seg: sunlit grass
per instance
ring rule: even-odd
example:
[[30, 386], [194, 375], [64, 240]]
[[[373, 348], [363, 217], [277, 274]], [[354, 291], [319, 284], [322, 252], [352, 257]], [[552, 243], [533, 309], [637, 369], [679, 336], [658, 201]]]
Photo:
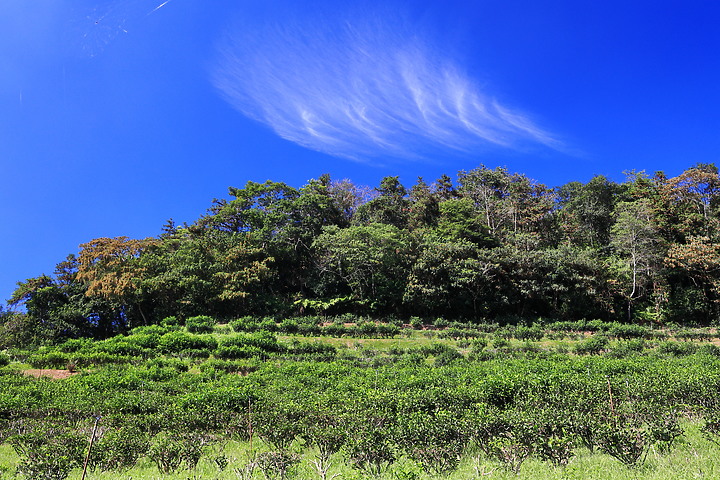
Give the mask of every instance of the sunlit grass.
[[[681, 480], [720, 478], [720, 464], [719, 447], [702, 436], [697, 423], [685, 423], [685, 434], [668, 454], [661, 454], [651, 448], [643, 465], [636, 468], [627, 467], [608, 455], [581, 448], [566, 467], [558, 467], [534, 458], [525, 461], [517, 475], [503, 467], [501, 463], [493, 459], [481, 458], [477, 461], [466, 455], [456, 471], [445, 477], [432, 476], [422, 472], [419, 466], [406, 459], [402, 459], [389, 467], [379, 480], [415, 479], [420, 480], [436, 480], [443, 477], [449, 480], [460, 480], [478, 478], [505, 480]], [[242, 468], [249, 460], [249, 442], [229, 442], [222, 449], [216, 446], [212, 452], [202, 458], [195, 470], [184, 470], [164, 475], [160, 473], [152, 461], [143, 457], [134, 468], [123, 472], [89, 472], [87, 479], [126, 480], [177, 480], [200, 479], [235, 480], [239, 477], [235, 469]], [[294, 479], [305, 479], [320, 478], [310, 462], [316, 452], [297, 442], [291, 447], [303, 455], [303, 461], [296, 467]], [[11, 478], [18, 460], [11, 447], [5, 444], [0, 446], [0, 478]], [[367, 478], [349, 466], [341, 455], [337, 455], [328, 477], [337, 473], [342, 474], [337, 478], [356, 480]], [[221, 453], [229, 459], [229, 465], [223, 470], [219, 469], [213, 458]], [[266, 446], [256, 440], [254, 446], [257, 451], [268, 450]], [[79, 478], [82, 470], [76, 469], [69, 478]], [[254, 478], [259, 479], [265, 478], [260, 470], [256, 470]]]

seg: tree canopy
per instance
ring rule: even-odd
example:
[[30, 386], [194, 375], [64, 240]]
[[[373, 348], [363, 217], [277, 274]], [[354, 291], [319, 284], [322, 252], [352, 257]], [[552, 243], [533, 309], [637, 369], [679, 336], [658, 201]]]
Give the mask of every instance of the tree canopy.
[[55, 273], [20, 281], [8, 305], [24, 305], [25, 313], [3, 312], [1, 329], [16, 328], [22, 315], [26, 340], [108, 335], [139, 325], [156, 323], [169, 316], [211, 315], [229, 319], [249, 315], [296, 315], [308, 306], [332, 306], [333, 311], [382, 317], [439, 316], [478, 321], [502, 317], [594, 318], [633, 321], [651, 318], [677, 322], [711, 323], [720, 320], [720, 177], [714, 165], [698, 164], [671, 178], [662, 173], [629, 172], [621, 184], [602, 176], [551, 188], [516, 172], [483, 166], [458, 173], [456, 183], [446, 174], [430, 184], [420, 177], [413, 186], [404, 186], [398, 177], [387, 176], [374, 189], [324, 175], [297, 189], [280, 182], [247, 182], [243, 188], [229, 188], [229, 199], [214, 200], [205, 214], [194, 222], [177, 225], [171, 220], [155, 239], [99, 238], [88, 241], [55, 268]]

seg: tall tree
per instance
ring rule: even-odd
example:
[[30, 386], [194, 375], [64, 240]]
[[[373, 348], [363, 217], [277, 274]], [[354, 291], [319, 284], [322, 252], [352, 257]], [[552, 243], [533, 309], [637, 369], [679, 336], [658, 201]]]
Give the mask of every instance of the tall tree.
[[424, 181], [422, 177], [418, 177], [417, 183], [411, 188], [409, 196], [409, 216], [408, 225], [409, 229], [413, 230], [425, 228], [431, 228], [437, 225], [439, 214], [439, 199], [437, 195]]
[[[492, 169], [482, 166], [468, 172], [463, 171], [459, 173], [460, 194], [473, 200], [476, 208], [485, 219], [485, 223], [491, 234], [514, 244], [521, 238], [529, 234], [537, 236], [542, 229], [541, 224], [549, 223], [554, 201], [552, 192], [545, 186], [521, 174], [509, 173], [506, 168], [500, 167]], [[528, 244], [524, 238], [521, 243]]]
[[609, 246], [610, 236], [610, 230], [612, 226], [614, 206], [617, 201], [621, 200], [622, 188], [602, 175], [597, 175], [585, 184], [578, 182], [571, 182], [559, 188], [557, 192], [559, 210], [557, 214], [557, 219], [564, 238], [576, 245], [603, 248]]
[[408, 224], [410, 204], [405, 187], [401, 184], [397, 176], [392, 177], [388, 176], [383, 178], [376, 190], [378, 194], [377, 197], [369, 201], [358, 208], [355, 221], [356, 224], [360, 224], [381, 223], [394, 226], [398, 228], [406, 228]]
[[611, 228], [611, 245], [622, 260], [624, 266], [623, 270], [627, 272], [629, 284], [625, 294], [627, 301], [627, 318], [629, 322], [632, 318], [632, 307], [635, 300], [644, 297], [651, 288], [651, 284], [658, 279], [662, 259], [664, 255], [662, 249], [662, 241], [655, 223], [650, 201], [646, 199], [641, 199], [633, 202], [619, 202], [615, 208], [616, 221]]
[[104, 237], [80, 245], [81, 250], [78, 259], [77, 280], [84, 283], [87, 287], [86, 295], [90, 297], [99, 297], [114, 302], [127, 314], [127, 309], [134, 307], [142, 318], [143, 324], [149, 324], [142, 306], [142, 300], [138, 294], [138, 289], [144, 277], [145, 269], [137, 263], [141, 253], [149, 247], [156, 244], [157, 240], [148, 238], [140, 240], [123, 237], [108, 238]]
[[207, 214], [197, 222], [198, 226], [236, 233], [243, 232], [252, 232], [265, 241], [269, 240], [287, 221], [286, 213], [289, 209], [289, 205], [298, 195], [297, 190], [281, 182], [273, 182], [269, 180], [262, 184], [250, 181], [241, 189], [229, 187], [229, 195], [234, 198], [230, 200], [215, 199]]
[[677, 240], [692, 236], [705, 236], [715, 240], [720, 236], [720, 220], [718, 216], [720, 205], [720, 178], [717, 167], [713, 164], [699, 164], [688, 169], [678, 176], [670, 179], [663, 185], [662, 192], [667, 203], [668, 212], [672, 215], [673, 225]]
[[[409, 258], [411, 243], [408, 237], [403, 231], [392, 225], [376, 223], [363, 226], [353, 226], [343, 229], [333, 226], [324, 228], [323, 233], [317, 237], [313, 246], [321, 275], [326, 277], [330, 276], [347, 287], [359, 304], [369, 306], [371, 311], [377, 312], [388, 311], [396, 311], [400, 305], [410, 263]], [[336, 290], [335, 294], [344, 294], [346, 291]], [[327, 292], [319, 292], [322, 296]]]
[[[720, 317], [720, 245], [711, 241], [708, 237], [693, 236], [688, 238], [687, 243], [677, 243], [670, 245], [664, 263], [673, 270], [671, 272], [677, 277], [673, 283], [674, 297], [670, 302], [680, 306], [679, 314], [686, 320], [691, 319], [705, 323]], [[701, 298], [699, 303], [697, 299], [687, 302], [693, 291], [699, 293]], [[690, 282], [682, 282], [686, 278]]]

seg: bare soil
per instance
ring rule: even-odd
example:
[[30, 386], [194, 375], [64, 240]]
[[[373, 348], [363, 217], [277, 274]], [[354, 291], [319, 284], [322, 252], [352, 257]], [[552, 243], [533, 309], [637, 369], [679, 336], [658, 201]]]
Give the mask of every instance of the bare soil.
[[38, 378], [43, 377], [48, 377], [55, 380], [64, 379], [68, 378], [79, 373], [80, 372], [71, 372], [67, 370], [49, 369], [30, 369], [22, 371], [24, 375], [31, 376]]

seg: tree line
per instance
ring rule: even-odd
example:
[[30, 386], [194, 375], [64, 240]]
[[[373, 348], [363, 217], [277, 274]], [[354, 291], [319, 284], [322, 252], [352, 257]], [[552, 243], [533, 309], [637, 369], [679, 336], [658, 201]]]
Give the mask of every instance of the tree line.
[[[458, 173], [455, 181], [445, 174], [429, 185], [421, 177], [408, 189], [396, 176], [385, 177], [375, 189], [322, 175], [298, 189], [281, 182], [248, 183], [242, 188], [230, 188], [228, 198], [213, 200], [208, 211], [194, 222], [177, 225], [170, 219], [157, 238], [97, 238], [81, 245], [79, 251], [57, 264], [53, 274], [20, 281], [9, 302], [11, 310], [0, 311], [0, 344], [28, 344], [84, 336], [106, 337], [140, 325], [155, 324], [170, 316], [185, 318], [200, 315], [231, 319], [249, 315], [272, 316], [353, 314], [379, 318], [439, 317], [468, 320], [550, 318], [561, 320], [595, 319], [627, 321], [709, 324], [720, 318], [720, 177], [714, 164], [696, 164], [675, 177], [632, 171], [621, 184], [598, 174], [586, 183], [573, 182], [552, 189], [522, 174], [484, 166]], [[25, 312], [12, 311], [22, 304]]]

